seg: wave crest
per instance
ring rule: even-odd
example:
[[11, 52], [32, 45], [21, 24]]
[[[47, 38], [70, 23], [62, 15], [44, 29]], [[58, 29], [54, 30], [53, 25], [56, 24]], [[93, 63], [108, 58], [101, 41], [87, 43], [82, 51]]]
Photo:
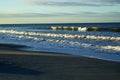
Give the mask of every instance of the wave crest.
[[11, 34], [24, 35], [38, 36], [44, 36], [49, 37], [62, 38], [66, 38], [79, 39], [85, 39], [98, 40], [102, 40], [115, 41], [120, 41], [120, 37], [115, 37], [105, 36], [101, 36], [87, 35], [80, 35], [66, 34], [62, 34], [50, 33], [46, 33], [34, 32], [24, 31], [10, 30], [0, 30], [0, 33]]

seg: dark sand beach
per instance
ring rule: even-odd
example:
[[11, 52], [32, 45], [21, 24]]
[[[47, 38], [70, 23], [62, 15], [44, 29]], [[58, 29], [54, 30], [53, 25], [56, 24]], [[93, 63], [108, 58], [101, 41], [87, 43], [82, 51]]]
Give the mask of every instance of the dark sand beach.
[[18, 50], [16, 49], [26, 47], [24, 46], [15, 45], [9, 44], [0, 44], [0, 80], [120, 80], [120, 62], [107, 61], [98, 59], [84, 57], [64, 54], [58, 54], [46, 52], [34, 52]]

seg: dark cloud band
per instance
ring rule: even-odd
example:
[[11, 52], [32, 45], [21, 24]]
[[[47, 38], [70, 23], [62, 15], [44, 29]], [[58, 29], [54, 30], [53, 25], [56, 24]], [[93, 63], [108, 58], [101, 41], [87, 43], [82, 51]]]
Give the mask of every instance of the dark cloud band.
[[69, 1], [65, 1], [67, 2], [61, 1], [62, 2], [56, 1], [50, 1], [38, 0], [34, 0], [30, 2], [32, 3], [31, 4], [39, 6], [112, 6], [120, 4], [120, 0], [87, 0], [75, 1], [71, 1], [73, 2]]
[[60, 13], [24, 13], [10, 14], [2, 14], [1, 12], [0, 17], [4, 18], [13, 17], [18, 17], [16, 18], [23, 17], [34, 17], [34, 18], [38, 17], [36, 18], [41, 17], [60, 17], [58, 16], [63, 17], [114, 17], [115, 19], [115, 17], [119, 18], [120, 17], [119, 13], [120, 15], [120, 12], [108, 12], [104, 13], [92, 12], [84, 12], [70, 13], [62, 13], [58, 12]]

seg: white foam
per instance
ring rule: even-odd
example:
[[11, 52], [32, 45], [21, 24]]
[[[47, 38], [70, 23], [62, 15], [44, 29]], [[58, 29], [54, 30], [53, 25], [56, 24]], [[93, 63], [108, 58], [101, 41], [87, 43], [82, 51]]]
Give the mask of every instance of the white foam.
[[[73, 45], [85, 47], [86, 48], [87, 47], [96, 49], [100, 49], [109, 50], [116, 51], [120, 51], [120, 46], [104, 46], [96, 45], [85, 43], [76, 42], [65, 40], [58, 40], [50, 39], [45, 40], [49, 42], [54, 42], [65, 43], [69, 44], [69, 46]], [[64, 47], [65, 47], [65, 46], [64, 45]], [[67, 46], [66, 45], [66, 47], [67, 47]]]
[[51, 26], [52, 30], [57, 30], [57, 27], [52, 26], [52, 28]]
[[72, 27], [65, 26], [61, 27], [61, 26], [54, 27], [56, 26], [52, 26], [51, 29], [54, 30], [60, 30], [58, 29], [63, 30], [73, 30], [77, 29], [78, 31], [83, 32], [87, 31], [89, 29], [86, 27], [74, 27], [70, 26]]
[[61, 34], [51, 33], [47, 33], [33, 32], [24, 31], [10, 30], [0, 30], [0, 33], [13, 34], [23, 35], [36, 36], [44, 36], [49, 37], [62, 38], [70, 38], [77, 39], [81, 39], [86, 38], [84, 39], [98, 40], [106, 40], [110, 41], [108, 40], [115, 41], [120, 41], [120, 37], [116, 37], [104, 36], [96, 36], [92, 35], [94, 36], [90, 35], [80, 35], [66, 34]]
[[87, 29], [86, 27], [81, 28], [83, 27], [78, 27], [78, 31], [84, 32], [88, 30]]
[[[63, 44], [63, 43], [68, 44], [70, 46], [75, 46], [73, 47], [78, 46], [79, 49], [79, 45], [80, 46], [87, 48], [86, 47], [97, 49], [110, 50], [116, 51], [120, 51], [120, 46], [113, 46], [109, 45], [107, 46], [103, 46], [91, 44], [78, 42], [65, 40], [51, 39], [48, 38], [46, 39], [38, 37], [39, 36], [44, 36], [53, 37], [68, 38], [76, 38], [80, 39], [83, 38], [97, 40], [115, 40], [120, 41], [120, 37], [113, 37], [101, 36], [97, 36], [83, 35], [76, 35], [64, 34], [60, 34], [46, 33], [31, 32], [20, 31], [12, 30], [0, 30], [0, 33], [13, 34], [18, 34], [14, 37], [11, 36], [13, 35], [10, 35], [11, 37], [6, 36], [10, 39], [13, 38], [15, 39], [16, 36], [16, 39], [28, 41], [28, 40], [33, 41], [39, 42], [44, 41], [50, 42], [61, 43], [61, 47]], [[67, 47], [67, 45], [64, 45], [64, 47]], [[21, 35], [18, 35], [19, 34]], [[34, 35], [36, 36], [33, 36]]]
[[109, 50], [120, 51], [120, 46], [101, 46], [102, 50], [103, 49]]

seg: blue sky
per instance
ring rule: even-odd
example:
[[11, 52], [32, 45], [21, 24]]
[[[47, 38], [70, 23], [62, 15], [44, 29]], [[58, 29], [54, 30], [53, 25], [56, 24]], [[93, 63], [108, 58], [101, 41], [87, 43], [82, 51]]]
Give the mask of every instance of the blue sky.
[[0, 0], [0, 24], [9, 23], [45, 23], [78, 23], [95, 22], [120, 22], [120, 0]]

